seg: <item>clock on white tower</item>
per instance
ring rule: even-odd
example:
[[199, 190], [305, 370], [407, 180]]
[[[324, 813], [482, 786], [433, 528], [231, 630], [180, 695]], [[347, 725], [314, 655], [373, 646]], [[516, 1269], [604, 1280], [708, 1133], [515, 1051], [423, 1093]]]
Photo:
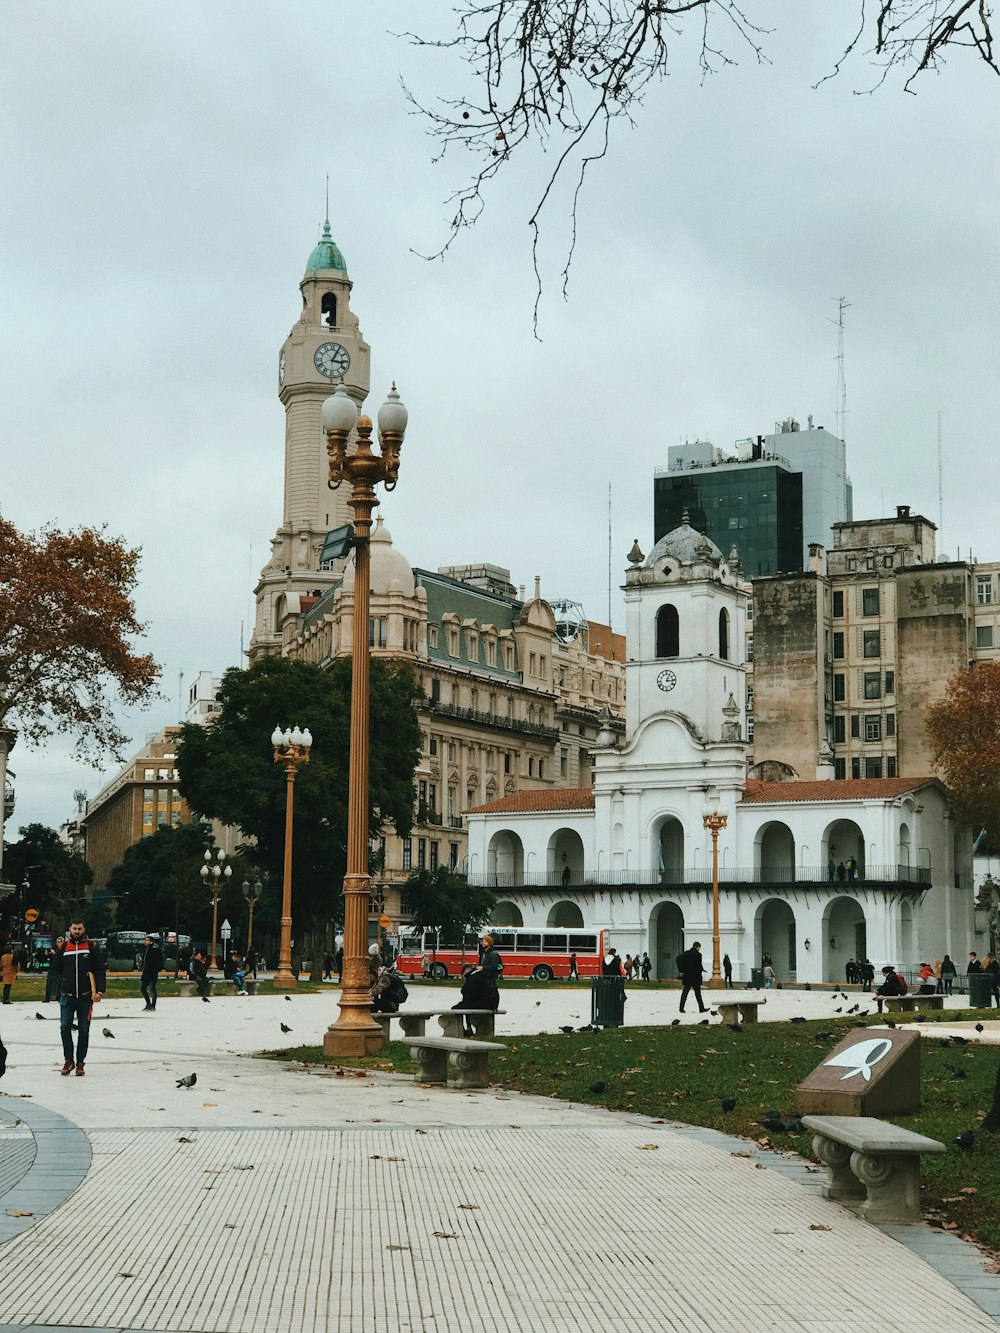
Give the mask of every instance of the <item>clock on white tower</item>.
[[316, 350], [314, 356], [314, 364], [319, 373], [330, 379], [342, 379], [349, 369], [351, 362], [350, 356], [346, 348], [335, 342], [327, 342], [320, 345]]
[[660, 689], [664, 691], [670, 691], [675, 687], [677, 680], [675, 672], [669, 669], [664, 669], [659, 672], [656, 679], [657, 684]]

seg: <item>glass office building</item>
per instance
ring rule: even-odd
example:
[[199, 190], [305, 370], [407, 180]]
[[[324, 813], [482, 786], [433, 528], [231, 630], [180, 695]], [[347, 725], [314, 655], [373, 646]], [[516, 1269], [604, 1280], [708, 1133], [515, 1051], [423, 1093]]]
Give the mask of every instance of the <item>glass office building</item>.
[[654, 477], [654, 534], [656, 541], [681, 523], [686, 510], [692, 527], [706, 534], [727, 556], [735, 545], [745, 578], [797, 571], [803, 567], [803, 476], [773, 457], [740, 461], [691, 463], [657, 472]]

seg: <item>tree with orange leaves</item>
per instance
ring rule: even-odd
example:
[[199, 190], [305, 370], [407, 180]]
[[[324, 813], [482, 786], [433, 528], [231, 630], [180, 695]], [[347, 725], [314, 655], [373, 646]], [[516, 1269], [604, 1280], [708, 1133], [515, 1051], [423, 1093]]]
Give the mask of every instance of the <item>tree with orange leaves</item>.
[[145, 627], [137, 619], [133, 599], [140, 553], [102, 531], [88, 528], [64, 532], [51, 525], [36, 533], [22, 533], [10, 521], [0, 518], [0, 729], [10, 734], [15, 727], [33, 745], [56, 733], [75, 735], [77, 754], [92, 763], [109, 751], [116, 756], [127, 739], [116, 719], [115, 706], [143, 704], [153, 692], [160, 672], [152, 656], [135, 654], [129, 641], [143, 634]]
[[1000, 662], [981, 661], [951, 677], [945, 698], [928, 709], [926, 723], [936, 768], [952, 792], [956, 813], [977, 831], [985, 828], [992, 846], [1000, 845]]

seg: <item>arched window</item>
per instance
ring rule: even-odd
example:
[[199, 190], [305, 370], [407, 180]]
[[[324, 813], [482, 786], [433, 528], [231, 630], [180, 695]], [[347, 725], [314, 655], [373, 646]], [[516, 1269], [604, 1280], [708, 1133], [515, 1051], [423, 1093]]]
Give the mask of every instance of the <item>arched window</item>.
[[675, 657], [679, 656], [679, 624], [677, 608], [670, 604], [666, 604], [660, 607], [657, 613], [656, 628], [656, 656], [660, 658]]
[[328, 292], [323, 295], [321, 304], [322, 322], [329, 327], [336, 327], [337, 323], [337, 299], [335, 295]]
[[722, 608], [719, 614], [719, 657], [723, 660], [728, 660], [729, 656], [729, 615], [727, 609]]

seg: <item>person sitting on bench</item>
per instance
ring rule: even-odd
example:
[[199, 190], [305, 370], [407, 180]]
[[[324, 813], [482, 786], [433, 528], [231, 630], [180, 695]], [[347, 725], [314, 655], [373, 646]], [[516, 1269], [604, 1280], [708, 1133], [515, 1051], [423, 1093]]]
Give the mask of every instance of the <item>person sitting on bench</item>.
[[891, 966], [885, 966], [882, 970], [884, 980], [882, 985], [878, 987], [875, 993], [877, 997], [877, 1008], [879, 1013], [883, 1012], [883, 997], [906, 995], [907, 991], [907, 985], [901, 976]]

